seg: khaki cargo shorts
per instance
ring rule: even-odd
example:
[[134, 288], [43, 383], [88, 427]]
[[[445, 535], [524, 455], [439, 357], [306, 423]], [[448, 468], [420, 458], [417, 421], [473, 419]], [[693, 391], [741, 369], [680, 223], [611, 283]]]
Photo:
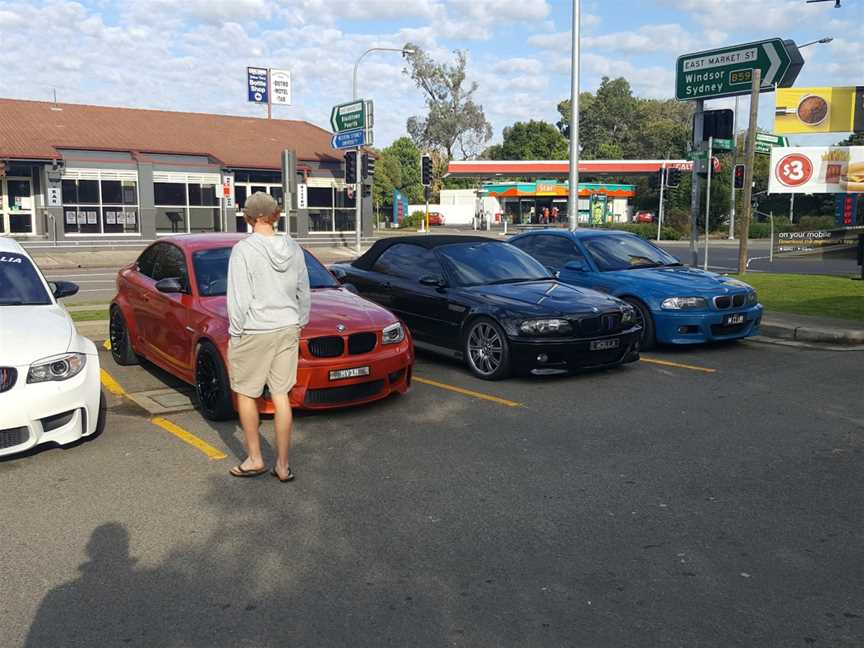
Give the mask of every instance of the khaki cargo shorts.
[[264, 387], [268, 386], [271, 394], [288, 394], [296, 382], [298, 360], [300, 327], [293, 326], [266, 333], [246, 334], [230, 338], [228, 351], [229, 371], [231, 387], [234, 392], [256, 399], [262, 395]]

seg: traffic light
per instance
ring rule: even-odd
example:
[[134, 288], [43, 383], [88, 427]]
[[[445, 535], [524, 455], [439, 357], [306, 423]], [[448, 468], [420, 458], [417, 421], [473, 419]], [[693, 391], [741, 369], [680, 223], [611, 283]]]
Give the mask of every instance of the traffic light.
[[666, 188], [677, 188], [680, 184], [681, 170], [676, 168], [667, 169], [666, 176]]
[[743, 189], [745, 181], [745, 164], [737, 164], [734, 168], [734, 189]]
[[657, 175], [653, 175], [649, 176], [649, 187], [652, 189], [658, 189], [660, 185], [660, 180], [661, 182], [663, 171], [662, 173], [662, 169]]
[[357, 151], [349, 151], [345, 153], [345, 182], [348, 184], [357, 184]]
[[711, 136], [715, 139], [733, 139], [734, 112], [730, 109], [720, 109], [718, 110], [706, 110], [703, 114], [703, 141], [707, 142]]
[[422, 176], [422, 184], [427, 187], [431, 186], [432, 182], [432, 160], [431, 156], [427, 155], [423, 155], [421, 160]]
[[362, 160], [362, 178], [365, 179], [374, 177], [375, 169], [375, 165], [376, 159], [370, 155], [364, 154]]

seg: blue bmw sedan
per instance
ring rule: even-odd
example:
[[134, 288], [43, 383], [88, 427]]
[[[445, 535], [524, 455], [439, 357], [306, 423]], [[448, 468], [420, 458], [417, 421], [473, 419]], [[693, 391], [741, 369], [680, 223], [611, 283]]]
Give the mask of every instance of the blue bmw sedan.
[[757, 334], [762, 315], [756, 292], [747, 284], [735, 279], [685, 266], [677, 259], [651, 243], [627, 232], [608, 230], [584, 229], [575, 232], [559, 229], [527, 232], [511, 238], [508, 242], [531, 255], [545, 266], [563, 282], [608, 293], [632, 304], [643, 327], [642, 348], [650, 348], [657, 343], [674, 344], [690, 344], [737, 339]]

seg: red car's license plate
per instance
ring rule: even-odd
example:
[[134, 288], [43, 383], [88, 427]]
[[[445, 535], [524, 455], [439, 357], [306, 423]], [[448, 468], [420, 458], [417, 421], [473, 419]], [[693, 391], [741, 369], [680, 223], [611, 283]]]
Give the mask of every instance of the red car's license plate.
[[736, 313], [734, 314], [730, 314], [725, 316], [724, 321], [724, 326], [729, 326], [736, 325], [744, 323], [745, 319], [745, 315], [742, 313]]
[[362, 366], [364, 367], [349, 368], [345, 369], [333, 370], [329, 371], [329, 380], [336, 380], [360, 377], [370, 375], [370, 366]]
[[593, 351], [609, 350], [619, 348], [620, 344], [620, 339], [616, 338], [612, 339], [590, 341], [589, 348], [592, 352]]

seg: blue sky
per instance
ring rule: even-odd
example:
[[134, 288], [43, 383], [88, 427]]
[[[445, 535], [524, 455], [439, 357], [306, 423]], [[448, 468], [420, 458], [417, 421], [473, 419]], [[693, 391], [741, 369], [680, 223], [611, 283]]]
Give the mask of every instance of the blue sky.
[[[157, 0], [68, 2], [57, 0], [23, 2], [0, 0], [0, 77], [3, 97], [48, 100], [56, 87], [60, 101], [263, 116], [265, 110], [245, 102], [245, 67], [253, 65], [292, 69], [295, 78], [293, 107], [274, 107], [275, 118], [305, 119], [326, 127], [332, 104], [350, 99], [352, 62], [369, 46], [399, 46], [412, 40], [442, 60], [458, 48], [469, 52], [469, 75], [480, 84], [477, 95], [500, 141], [502, 128], [520, 119], [557, 120], [556, 103], [569, 96], [570, 1], [553, 0], [201, 0]], [[675, 58], [681, 53], [772, 37], [791, 38], [801, 43], [829, 35], [836, 41], [804, 49], [807, 61], [796, 85], [864, 85], [864, 0], [846, 0], [838, 11], [831, 2], [810, 6], [802, 0], [703, 0], [583, 1], [581, 88], [594, 90], [603, 75], [627, 77], [640, 97], [671, 97], [673, 92]], [[384, 145], [404, 134], [407, 117], [423, 113], [423, 95], [403, 73], [399, 54], [371, 54], [361, 66], [360, 93], [376, 103], [376, 145]], [[760, 101], [760, 125], [770, 129], [773, 95], [765, 94]], [[822, 144], [839, 137], [799, 138], [796, 143]], [[731, 104], [723, 99], [715, 107]]]

